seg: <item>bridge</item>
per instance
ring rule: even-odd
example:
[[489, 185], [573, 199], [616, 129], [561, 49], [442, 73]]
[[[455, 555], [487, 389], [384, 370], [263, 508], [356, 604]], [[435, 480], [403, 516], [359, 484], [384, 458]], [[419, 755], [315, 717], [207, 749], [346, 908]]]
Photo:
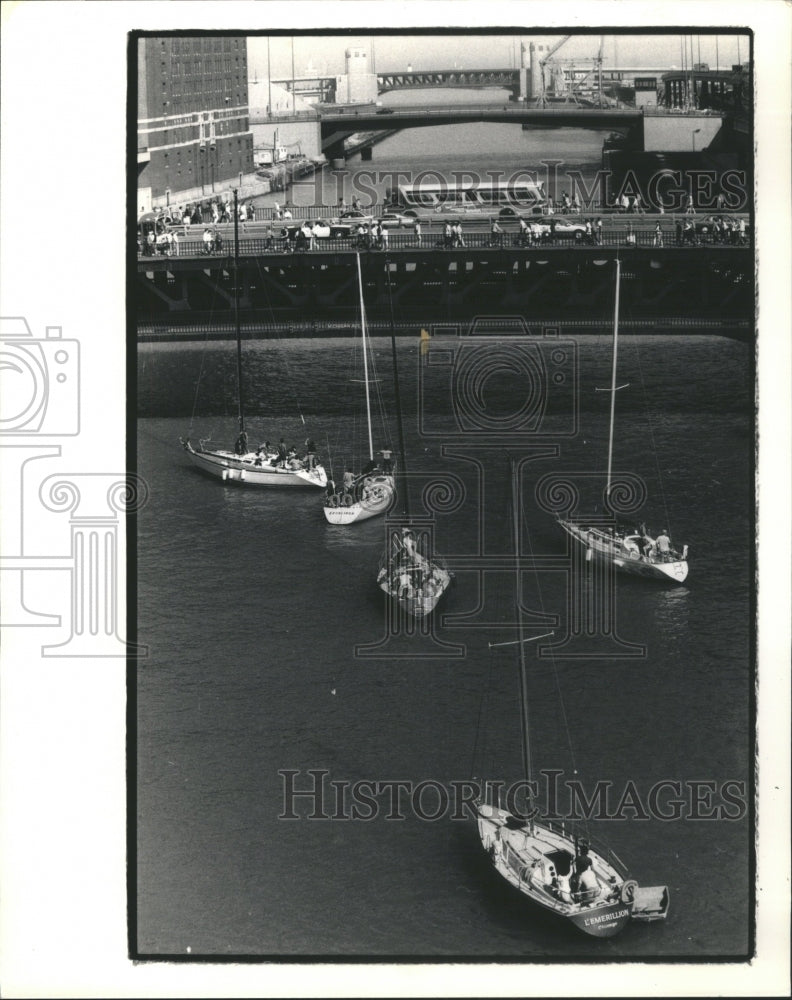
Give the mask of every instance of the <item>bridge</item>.
[[[377, 74], [377, 90], [379, 94], [401, 89], [417, 89], [433, 87], [468, 88], [490, 87], [507, 88], [519, 93], [519, 70], [515, 68], [455, 70], [440, 70], [417, 72], [412, 71]], [[272, 83], [301, 96], [319, 96], [324, 102], [336, 89], [336, 77], [303, 77], [272, 80]]]
[[521, 103], [507, 104], [425, 105], [396, 108], [366, 107], [335, 107], [322, 110], [320, 114], [322, 148], [328, 158], [343, 157], [343, 141], [354, 133], [387, 129], [391, 131], [400, 129], [480, 122], [508, 123], [541, 127], [562, 126], [609, 130], [637, 125], [643, 118], [641, 109], [599, 108], [564, 104], [541, 108]]
[[[402, 332], [416, 335], [428, 323], [467, 322], [472, 315], [527, 316], [534, 322], [561, 322], [592, 331], [612, 321], [613, 297], [612, 268], [602, 266], [614, 257], [614, 249], [586, 246], [522, 247], [468, 247], [446, 250], [418, 247], [413, 244], [396, 250], [364, 252], [361, 257], [368, 320], [374, 331], [388, 332], [391, 299]], [[640, 332], [641, 327], [666, 333], [672, 324], [682, 332], [701, 330], [750, 339], [750, 324], [739, 319], [753, 314], [754, 254], [749, 246], [673, 246], [662, 248], [637, 246], [621, 251], [623, 312]], [[356, 327], [359, 304], [355, 253], [334, 247], [303, 253], [247, 248], [240, 260], [238, 282], [242, 320], [246, 327], [277, 330], [328, 331], [327, 335], [341, 335]], [[129, 298], [136, 303], [139, 330], [180, 331], [189, 339], [191, 324], [204, 323], [207, 334], [233, 330], [234, 278], [233, 258], [197, 256], [139, 259]]]

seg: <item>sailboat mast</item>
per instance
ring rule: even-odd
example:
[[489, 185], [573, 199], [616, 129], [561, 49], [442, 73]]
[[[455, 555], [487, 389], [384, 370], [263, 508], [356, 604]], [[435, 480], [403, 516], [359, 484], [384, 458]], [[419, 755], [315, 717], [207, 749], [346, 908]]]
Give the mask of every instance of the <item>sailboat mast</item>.
[[360, 303], [363, 350], [365, 392], [366, 404], [368, 437], [369, 449], [369, 459], [373, 462], [374, 455], [372, 433], [372, 428], [367, 351], [367, 336], [361, 267], [360, 254], [356, 253]]
[[519, 511], [519, 485], [516, 464], [511, 459], [510, 466], [512, 481], [513, 537], [513, 548], [515, 557], [516, 595], [515, 605], [518, 625], [518, 640], [520, 671], [520, 691], [523, 768], [526, 781], [530, 783], [532, 779], [532, 764], [530, 748], [528, 691], [525, 655], [525, 642], [521, 606], [521, 586], [522, 580], [520, 564]]
[[618, 346], [619, 305], [620, 289], [620, 262], [617, 257], [616, 263], [615, 300], [614, 318], [612, 364], [609, 439], [608, 455], [607, 478], [605, 495], [606, 501], [610, 498], [612, 470], [613, 442], [615, 413], [616, 383]]
[[409, 519], [409, 498], [407, 486], [407, 479], [406, 456], [399, 383], [397, 354], [395, 336], [395, 327], [389, 261], [386, 257], [385, 263], [387, 280], [390, 316], [390, 326], [394, 385], [400, 460], [399, 465], [402, 481], [402, 488], [399, 492], [402, 497], [404, 514]]
[[242, 368], [241, 331], [239, 316], [239, 279], [238, 275], [239, 265], [239, 242], [238, 223], [239, 219], [238, 204], [238, 192], [235, 188], [233, 192], [234, 200], [234, 309], [237, 350], [237, 375], [238, 397], [238, 420], [240, 433], [244, 431], [244, 414]]

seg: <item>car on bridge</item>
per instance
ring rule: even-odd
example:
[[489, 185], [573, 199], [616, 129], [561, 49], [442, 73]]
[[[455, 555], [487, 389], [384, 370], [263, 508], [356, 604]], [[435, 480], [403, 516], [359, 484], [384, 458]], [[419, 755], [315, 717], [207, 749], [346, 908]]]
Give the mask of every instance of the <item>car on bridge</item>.
[[751, 233], [750, 221], [736, 216], [721, 214], [712, 214], [699, 219], [692, 220], [697, 239], [703, 242], [740, 243], [740, 225], [743, 221], [743, 234], [746, 239], [750, 239]]
[[350, 209], [341, 213], [339, 219], [342, 223], [346, 222], [361, 225], [369, 226], [376, 222], [386, 229], [414, 227], [418, 220], [413, 214], [388, 211], [376, 216], [362, 210]]
[[578, 218], [573, 220], [568, 217], [545, 216], [540, 219], [535, 217], [526, 220], [534, 235], [546, 240], [554, 235], [555, 239], [565, 240], [570, 239], [581, 242], [586, 236], [586, 221]]
[[286, 238], [291, 242], [301, 238], [304, 226], [310, 229], [313, 239], [347, 239], [352, 236], [353, 228], [350, 224], [331, 222], [320, 219], [313, 222], [307, 220], [286, 226], [282, 229], [280, 235]]

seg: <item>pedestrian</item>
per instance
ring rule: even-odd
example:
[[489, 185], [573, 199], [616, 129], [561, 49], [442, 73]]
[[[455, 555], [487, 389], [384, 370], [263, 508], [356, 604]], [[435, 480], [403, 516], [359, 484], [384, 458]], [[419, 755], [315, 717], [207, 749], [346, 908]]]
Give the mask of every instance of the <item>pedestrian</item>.
[[386, 252], [388, 251], [388, 229], [380, 223], [379, 226], [379, 238], [381, 249]]
[[591, 222], [590, 220], [586, 220], [585, 226], [586, 240], [587, 244], [593, 244], [593, 232]]
[[602, 220], [598, 217], [595, 224], [596, 243], [601, 246], [603, 242], [602, 229]]
[[657, 247], [663, 247], [662, 229], [658, 221], [655, 227], [654, 234], [653, 245]]
[[694, 214], [693, 198], [691, 194], [687, 196], [686, 210], [686, 214]]
[[626, 241], [627, 246], [636, 246], [636, 236], [634, 232], [631, 224], [627, 226]]
[[[530, 230], [525, 219], [521, 217], [519, 221], [519, 244], [524, 247], [530, 244]], [[591, 229], [590, 222], [587, 225], [587, 230], [590, 236]]]
[[420, 247], [422, 240], [422, 233], [420, 221], [416, 221], [414, 229], [415, 233], [416, 242], [416, 246]]
[[634, 198], [633, 205], [633, 210], [635, 213], [639, 213], [643, 214], [644, 210], [640, 193], [637, 193]]
[[739, 221], [738, 226], [739, 240], [740, 244], [744, 244], [746, 241], [746, 225], [745, 221], [742, 217]]
[[491, 242], [493, 246], [502, 247], [503, 243], [503, 231], [499, 224], [497, 219], [493, 219], [491, 225]]
[[462, 231], [461, 221], [458, 220], [453, 228], [454, 238], [454, 246], [457, 247], [464, 248], [465, 246]]
[[452, 245], [452, 241], [453, 237], [451, 225], [447, 220], [444, 225], [443, 234], [443, 242], [444, 248], [449, 249]]
[[676, 245], [678, 246], [682, 245], [683, 239], [683, 226], [681, 221], [678, 219], [675, 225]]
[[629, 198], [625, 192], [621, 197], [620, 202], [621, 213], [627, 213], [629, 209]]

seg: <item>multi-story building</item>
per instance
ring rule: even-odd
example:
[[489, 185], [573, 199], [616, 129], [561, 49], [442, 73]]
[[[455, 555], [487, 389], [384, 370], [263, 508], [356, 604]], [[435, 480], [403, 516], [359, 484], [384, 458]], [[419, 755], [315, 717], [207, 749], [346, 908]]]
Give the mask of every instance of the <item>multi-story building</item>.
[[241, 36], [182, 36], [178, 37], [147, 37], [138, 39], [138, 207], [147, 210], [152, 207], [204, 199], [241, 185], [254, 176], [253, 137], [249, 123], [246, 38]]

